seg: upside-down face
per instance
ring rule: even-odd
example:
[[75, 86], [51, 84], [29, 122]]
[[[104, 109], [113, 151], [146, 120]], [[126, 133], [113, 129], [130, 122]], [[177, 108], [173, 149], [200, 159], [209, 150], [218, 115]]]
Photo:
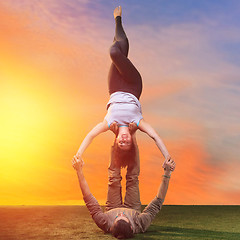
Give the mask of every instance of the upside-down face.
[[132, 137], [129, 131], [127, 132], [128, 131], [121, 133], [118, 134], [117, 141], [118, 147], [122, 150], [130, 150], [132, 143]]

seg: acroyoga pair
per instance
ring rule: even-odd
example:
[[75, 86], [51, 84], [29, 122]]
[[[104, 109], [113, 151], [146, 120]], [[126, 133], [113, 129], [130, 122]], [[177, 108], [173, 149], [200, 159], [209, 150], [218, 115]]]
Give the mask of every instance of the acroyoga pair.
[[[142, 92], [142, 79], [139, 72], [128, 58], [129, 42], [122, 25], [122, 9], [119, 5], [113, 12], [116, 24], [114, 41], [110, 49], [110, 56], [112, 60], [108, 78], [108, 84], [110, 99], [107, 105], [107, 114], [102, 122], [93, 128], [87, 135], [83, 141], [77, 153], [72, 160], [72, 164], [77, 173], [80, 186], [83, 196], [83, 198], [90, 213], [97, 226], [105, 232], [110, 233], [117, 238], [131, 238], [136, 233], [145, 232], [158, 212], [161, 208], [166, 195], [171, 174], [175, 167], [175, 163], [168, 152], [162, 140], [153, 128], [143, 119], [139, 99]], [[111, 159], [108, 171], [108, 190], [106, 206], [104, 212], [97, 201], [91, 193], [83, 173], [83, 163], [82, 155], [94, 138], [101, 133], [111, 129], [115, 135], [115, 139], [111, 151]], [[137, 129], [146, 133], [153, 139], [165, 158], [163, 165], [164, 171], [163, 178], [156, 196], [148, 205], [141, 213], [141, 206], [139, 190], [139, 182], [138, 178], [140, 171], [139, 153], [135, 133]], [[124, 202], [122, 201], [121, 184], [121, 167], [127, 167], [126, 182], [126, 192]]]

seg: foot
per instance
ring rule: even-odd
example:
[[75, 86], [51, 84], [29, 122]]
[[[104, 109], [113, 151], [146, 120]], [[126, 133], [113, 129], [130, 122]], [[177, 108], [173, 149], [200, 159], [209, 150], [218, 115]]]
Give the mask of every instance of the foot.
[[120, 6], [115, 8], [113, 14], [115, 19], [117, 16], [121, 16], [122, 14], [122, 7]]

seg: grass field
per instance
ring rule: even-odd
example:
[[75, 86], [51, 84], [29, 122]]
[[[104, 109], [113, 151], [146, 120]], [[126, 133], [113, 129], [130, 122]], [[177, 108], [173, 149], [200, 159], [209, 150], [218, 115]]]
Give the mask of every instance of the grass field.
[[[29, 240], [33, 239], [40, 240], [47, 240], [92, 239], [96, 240], [101, 239], [114, 239], [111, 235], [105, 234], [95, 225], [90, 216], [86, 207], [81, 206], [22, 206], [14, 207], [0, 207], [0, 240]], [[157, 216], [146, 233], [135, 235], [135, 239], [162, 239], [167, 240], [176, 239], [193, 240], [197, 239], [208, 240], [216, 239], [233, 240], [240, 240], [240, 206], [163, 206], [162, 210]]]

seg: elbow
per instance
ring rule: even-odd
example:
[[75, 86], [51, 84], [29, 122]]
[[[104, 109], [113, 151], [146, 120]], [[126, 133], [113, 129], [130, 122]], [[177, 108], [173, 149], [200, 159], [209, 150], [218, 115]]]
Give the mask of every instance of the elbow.
[[156, 142], [157, 142], [157, 138], [156, 135], [148, 135]]
[[86, 139], [89, 143], [90, 142], [93, 140], [94, 136], [91, 132], [87, 134]]
[[89, 139], [91, 140], [96, 136], [94, 134], [90, 132], [88, 135]]

